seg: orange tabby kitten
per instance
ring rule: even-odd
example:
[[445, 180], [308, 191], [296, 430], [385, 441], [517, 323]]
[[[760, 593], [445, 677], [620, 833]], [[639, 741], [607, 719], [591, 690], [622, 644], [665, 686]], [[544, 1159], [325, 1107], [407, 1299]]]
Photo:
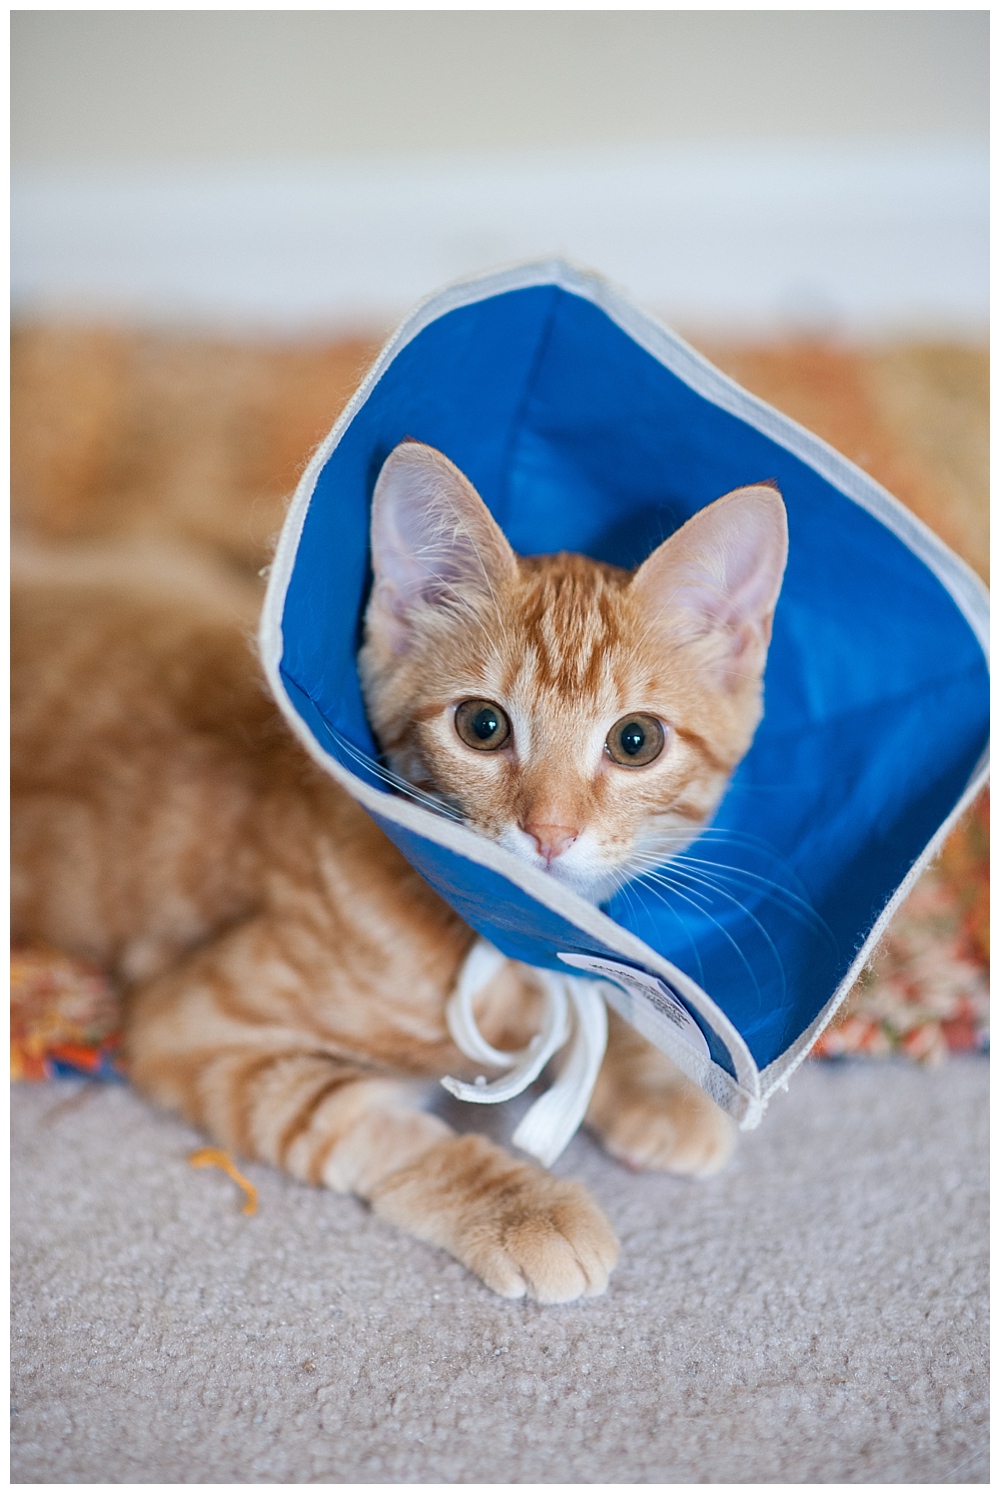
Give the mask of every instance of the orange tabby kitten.
[[[475, 1073], [449, 1036], [444, 1007], [473, 936], [345, 792], [312, 764], [267, 696], [248, 642], [249, 598], [167, 575], [156, 585], [136, 569], [85, 567], [61, 578], [41, 568], [14, 588], [14, 923], [17, 934], [105, 961], [127, 989], [127, 1057], [136, 1086], [237, 1152], [283, 1166], [299, 1179], [366, 1198], [379, 1215], [454, 1254], [501, 1295], [557, 1302], [603, 1291], [618, 1250], [611, 1227], [587, 1192], [473, 1134], [461, 1136], [420, 1106], [430, 1080]], [[435, 450], [406, 442], [383, 465], [372, 507], [373, 586], [360, 665], [370, 718], [391, 769], [474, 827], [585, 896], [600, 901], [654, 853], [666, 856], [697, 834], [750, 742], [761, 712], [761, 679], [787, 547], [783, 503], [769, 486], [740, 489], [698, 513], [632, 574], [573, 555], [517, 558], [463, 474]], [[704, 1174], [721, 1165], [732, 1143], [732, 1124], [677, 1068], [611, 1014], [608, 1050], [586, 1121], [612, 1153], [634, 1166]], [[489, 1042], [516, 1049], [535, 1031], [539, 998], [530, 970], [508, 964], [481, 996], [476, 1015]]]

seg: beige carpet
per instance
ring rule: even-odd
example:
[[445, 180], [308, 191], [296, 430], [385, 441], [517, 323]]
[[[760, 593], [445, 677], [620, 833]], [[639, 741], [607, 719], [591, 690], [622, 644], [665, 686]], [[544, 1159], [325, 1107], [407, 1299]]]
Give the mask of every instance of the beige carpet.
[[586, 1180], [607, 1209], [622, 1239], [622, 1260], [605, 1298], [557, 1309], [500, 1301], [443, 1254], [398, 1235], [355, 1202], [308, 1189], [262, 1166], [248, 1169], [261, 1194], [258, 1214], [244, 1218], [237, 1187], [219, 1171], [194, 1171], [185, 1158], [201, 1139], [122, 1089], [93, 1087], [81, 1101], [74, 1081], [14, 1087], [13, 1479], [20, 1482], [325, 1483], [986, 1482], [986, 1059], [955, 1057], [931, 1072], [893, 1062], [805, 1066], [724, 1175], [702, 1184], [628, 1174], [579, 1137], [557, 1167]]

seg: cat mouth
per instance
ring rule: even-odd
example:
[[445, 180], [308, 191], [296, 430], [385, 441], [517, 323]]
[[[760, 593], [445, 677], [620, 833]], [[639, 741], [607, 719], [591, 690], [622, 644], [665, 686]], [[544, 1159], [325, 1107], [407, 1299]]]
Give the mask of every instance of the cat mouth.
[[559, 885], [597, 905], [609, 899], [622, 881], [621, 875], [605, 865], [595, 864], [595, 853], [582, 836], [564, 853], [551, 857], [544, 856], [536, 848], [531, 837], [513, 825], [494, 838], [525, 864], [544, 873]]

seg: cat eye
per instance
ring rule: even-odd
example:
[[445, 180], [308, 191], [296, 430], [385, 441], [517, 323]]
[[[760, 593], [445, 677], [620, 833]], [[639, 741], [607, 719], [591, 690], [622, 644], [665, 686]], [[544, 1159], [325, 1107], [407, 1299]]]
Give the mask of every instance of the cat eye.
[[460, 737], [469, 747], [482, 751], [493, 751], [504, 745], [510, 736], [510, 725], [507, 717], [501, 708], [491, 701], [474, 699], [460, 703], [455, 712], [455, 728]]
[[662, 751], [666, 740], [663, 726], [657, 718], [644, 713], [633, 713], [622, 718], [613, 726], [606, 739], [605, 749], [613, 761], [620, 765], [632, 767], [643, 766], [655, 760]]

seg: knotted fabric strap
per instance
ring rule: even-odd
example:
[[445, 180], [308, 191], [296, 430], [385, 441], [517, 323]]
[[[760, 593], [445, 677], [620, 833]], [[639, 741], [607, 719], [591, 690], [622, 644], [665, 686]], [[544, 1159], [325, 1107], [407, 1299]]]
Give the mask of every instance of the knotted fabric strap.
[[607, 1044], [607, 1012], [597, 982], [540, 969], [532, 971], [543, 990], [543, 1025], [525, 1049], [511, 1054], [492, 1047], [480, 1033], [473, 1010], [474, 999], [506, 962], [505, 957], [482, 938], [474, 944], [461, 969], [446, 1010], [449, 1029], [456, 1044], [466, 1056], [485, 1065], [509, 1070], [505, 1075], [488, 1083], [484, 1075], [471, 1084], [446, 1076], [440, 1083], [460, 1100], [484, 1104], [502, 1103], [518, 1095], [533, 1082], [556, 1052], [568, 1044], [566, 1055], [557, 1079], [524, 1116], [512, 1137], [514, 1144], [548, 1167], [558, 1158], [580, 1126], [587, 1109]]

